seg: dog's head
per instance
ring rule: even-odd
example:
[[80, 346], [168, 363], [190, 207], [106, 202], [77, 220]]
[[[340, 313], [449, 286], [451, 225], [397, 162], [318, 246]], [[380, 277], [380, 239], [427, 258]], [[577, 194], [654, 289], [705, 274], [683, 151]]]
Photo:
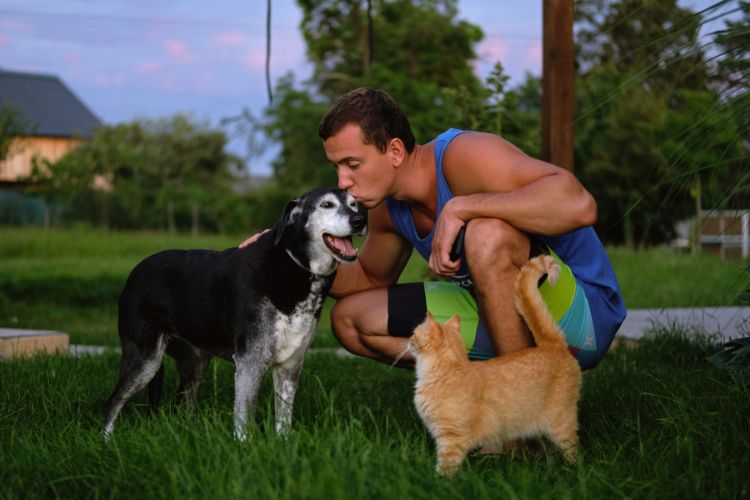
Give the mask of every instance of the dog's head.
[[302, 266], [307, 268], [315, 274], [327, 275], [335, 270], [339, 262], [350, 262], [356, 260], [357, 252], [352, 242], [353, 235], [364, 234], [366, 227], [366, 215], [360, 209], [354, 198], [343, 190], [323, 188], [319, 188], [308, 192], [287, 204], [282, 217], [276, 225], [275, 245], [282, 245]]

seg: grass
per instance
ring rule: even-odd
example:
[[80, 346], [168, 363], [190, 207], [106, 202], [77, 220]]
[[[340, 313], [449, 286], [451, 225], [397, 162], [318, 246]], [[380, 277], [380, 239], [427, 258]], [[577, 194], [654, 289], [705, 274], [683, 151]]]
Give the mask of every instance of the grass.
[[[673, 331], [646, 338], [636, 349], [614, 349], [595, 370], [586, 373], [580, 409], [582, 453], [579, 462], [571, 467], [553, 455], [532, 461], [505, 457], [471, 457], [452, 482], [434, 476], [434, 445], [412, 408], [413, 373], [357, 358], [341, 358], [329, 353], [310, 354], [303, 369], [291, 434], [282, 440], [273, 433], [271, 383], [265, 379], [249, 443], [239, 443], [232, 438], [233, 367], [215, 360], [199, 393], [199, 407], [192, 411], [165, 403], [154, 417], [146, 410], [144, 394], [137, 395], [122, 411], [114, 437], [107, 443], [101, 438], [101, 406], [115, 382], [118, 357], [114, 353], [76, 358], [57, 356], [0, 362], [0, 498], [64, 497], [69, 498], [127, 497], [148, 498], [461, 498], [747, 498], [750, 493], [745, 473], [750, 467], [750, 436], [746, 431], [750, 405], [750, 391], [704, 360], [716, 349], [706, 340], [690, 339]], [[166, 390], [172, 395], [177, 384], [174, 366], [167, 364]]]
[[[413, 373], [354, 358], [340, 358], [329, 352], [310, 353], [303, 371], [292, 432], [285, 440], [274, 435], [270, 380], [264, 382], [250, 442], [240, 444], [232, 438], [233, 370], [230, 364], [215, 360], [199, 393], [199, 409], [192, 411], [166, 404], [152, 417], [140, 393], [125, 407], [112, 440], [105, 443], [101, 436], [101, 406], [114, 385], [119, 358], [116, 353], [76, 358], [52, 356], [0, 362], [0, 498], [78, 497], [343, 498], [593, 498], [610, 497], [669, 498], [740, 498], [750, 496], [744, 472], [750, 468], [750, 436], [745, 432], [750, 406], [749, 389], [732, 381], [725, 371], [712, 367], [705, 359], [718, 348], [709, 341], [670, 330], [647, 338], [634, 349], [611, 351], [597, 368], [586, 374], [581, 404], [581, 461], [570, 467], [553, 456], [536, 460], [514, 460], [507, 457], [471, 457], [453, 482], [435, 477], [433, 444], [412, 405]], [[115, 233], [67, 230], [0, 229], [0, 326], [64, 330], [70, 334], [74, 343], [116, 345], [116, 299], [130, 269], [144, 256], [164, 248], [222, 248], [235, 245], [243, 238], [214, 236], [197, 239], [153, 233]], [[612, 258], [629, 307], [710, 306], [731, 305], [748, 283], [743, 264], [654, 250], [637, 254], [612, 248]], [[336, 346], [324, 314], [314, 346]], [[417, 280], [427, 276], [423, 263], [412, 258], [403, 279]], [[177, 383], [174, 365], [167, 360], [166, 391], [174, 393]]]
[[[115, 346], [118, 342], [116, 332], [117, 298], [129, 272], [135, 264], [147, 255], [166, 248], [207, 248], [220, 249], [237, 245], [245, 236], [207, 236], [196, 239], [186, 236], [170, 236], [163, 233], [124, 233], [84, 230], [53, 230], [0, 228], [0, 327], [58, 330], [70, 333], [72, 343]], [[743, 264], [733, 261], [724, 261], [708, 256], [675, 255], [661, 248], [636, 253], [615, 248], [610, 253], [628, 308], [723, 306], [737, 304], [739, 294], [748, 287], [749, 274], [743, 271]], [[419, 281], [428, 277], [425, 265], [417, 255], [410, 260], [401, 281]], [[332, 347], [337, 345], [330, 332], [328, 313], [324, 311], [315, 343], [316, 347]], [[326, 309], [333, 304], [329, 299]]]

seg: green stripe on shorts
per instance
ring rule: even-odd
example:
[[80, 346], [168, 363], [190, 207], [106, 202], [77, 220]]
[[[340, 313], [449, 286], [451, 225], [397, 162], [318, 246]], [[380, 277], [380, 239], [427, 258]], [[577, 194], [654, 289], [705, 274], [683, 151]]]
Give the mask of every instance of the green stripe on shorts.
[[463, 288], [448, 282], [425, 282], [424, 286], [427, 309], [439, 323], [444, 323], [457, 314], [460, 318], [460, 325], [461, 335], [467, 352], [472, 348], [476, 334], [479, 320], [478, 319], [477, 305], [472, 295]]
[[[474, 347], [479, 321], [479, 314], [475, 299], [468, 291], [452, 283], [444, 281], [423, 283], [427, 308], [439, 323], [444, 323], [457, 314], [460, 318], [460, 331], [463, 342], [468, 353]], [[553, 287], [545, 280], [539, 289], [543, 300], [557, 323], [561, 321], [573, 303], [578, 286], [571, 270], [560, 258], [557, 254], [549, 250], [552, 257], [557, 261], [560, 270], [557, 282]]]
[[562, 261], [558, 255], [549, 248], [550, 256], [554, 258], [558, 264], [559, 268], [559, 276], [558, 280], [554, 286], [550, 285], [546, 279], [539, 288], [540, 293], [551, 314], [555, 321], [559, 323], [572, 304], [576, 293], [577, 284], [574, 276], [569, 266]]

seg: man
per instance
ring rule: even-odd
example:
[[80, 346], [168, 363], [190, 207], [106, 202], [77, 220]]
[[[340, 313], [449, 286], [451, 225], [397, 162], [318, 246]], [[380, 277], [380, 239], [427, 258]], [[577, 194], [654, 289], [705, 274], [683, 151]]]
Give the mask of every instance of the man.
[[[542, 296], [566, 335], [571, 350], [584, 369], [594, 366], [603, 356], [626, 313], [614, 273], [605, 252], [592, 227], [596, 219], [596, 202], [570, 172], [530, 157], [500, 137], [491, 134], [450, 129], [425, 145], [416, 144], [407, 118], [387, 92], [360, 87], [340, 97], [321, 122], [319, 129], [326, 155], [337, 170], [339, 188], [346, 190], [369, 210], [368, 235], [355, 263], [340, 265], [330, 294], [339, 298], [332, 311], [332, 326], [337, 339], [349, 352], [388, 363], [412, 366], [413, 360], [405, 348], [413, 328], [423, 320], [427, 310], [441, 320], [458, 313], [462, 321], [462, 334], [470, 359], [483, 359], [531, 346], [533, 341], [514, 305], [514, 285], [517, 272], [532, 255], [543, 252], [552, 254], [561, 264], [561, 278], [557, 286], [541, 285]], [[415, 247], [435, 275], [453, 279], [459, 286], [446, 282], [395, 284]], [[454, 241], [465, 225], [464, 252], [453, 262], [449, 254]]]

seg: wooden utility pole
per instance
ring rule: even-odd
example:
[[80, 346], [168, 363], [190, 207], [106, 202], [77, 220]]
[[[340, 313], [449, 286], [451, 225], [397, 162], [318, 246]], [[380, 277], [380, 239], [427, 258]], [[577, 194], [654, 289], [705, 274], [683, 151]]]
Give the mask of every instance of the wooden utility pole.
[[574, 83], [573, 0], [543, 0], [543, 54], [542, 97], [542, 151], [543, 159], [551, 163], [573, 171], [574, 132], [573, 127], [574, 103]]

